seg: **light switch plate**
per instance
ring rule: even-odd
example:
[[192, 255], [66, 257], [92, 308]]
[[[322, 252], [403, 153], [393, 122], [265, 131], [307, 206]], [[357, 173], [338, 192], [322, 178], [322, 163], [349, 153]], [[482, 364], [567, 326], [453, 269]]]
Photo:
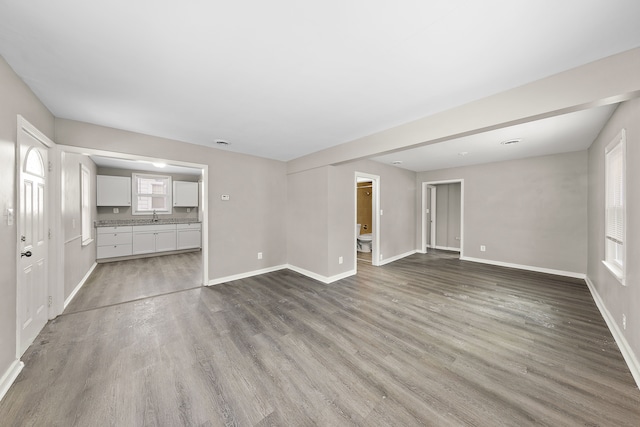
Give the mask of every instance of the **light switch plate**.
[[230, 200], [230, 196], [228, 195], [221, 195], [221, 200], [225, 201], [229, 201]]
[[7, 208], [6, 212], [7, 218], [7, 225], [9, 226], [13, 225], [14, 221], [14, 212], [13, 208]]

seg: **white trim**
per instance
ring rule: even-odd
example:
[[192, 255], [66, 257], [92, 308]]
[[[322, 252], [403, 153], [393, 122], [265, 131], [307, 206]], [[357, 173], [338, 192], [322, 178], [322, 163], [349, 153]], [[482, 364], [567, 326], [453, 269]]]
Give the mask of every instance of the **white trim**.
[[65, 245], [74, 241], [81, 238], [82, 236], [80, 235], [76, 235], [78, 236], [73, 237], [68, 240], [64, 241], [64, 243]]
[[640, 361], [634, 353], [624, 335], [620, 330], [615, 320], [607, 308], [588, 275], [585, 280], [593, 298], [600, 312], [615, 340], [629, 368], [638, 388], [640, 388]]
[[64, 309], [66, 309], [69, 304], [88, 279], [94, 270], [97, 265], [96, 261], [93, 264], [69, 296], [64, 302]]
[[518, 264], [509, 263], [498, 261], [476, 258], [471, 257], [461, 256], [461, 260], [480, 263], [504, 267], [513, 268], [530, 271], [549, 274], [580, 279], [585, 279], [587, 274], [545, 268]]
[[405, 253], [388, 258], [380, 262], [380, 265], [385, 265], [387, 264], [401, 259], [414, 254], [418, 252], [419, 251], [413, 250]]
[[238, 274], [219, 278], [212, 279], [208, 282], [206, 286], [211, 286], [233, 281], [247, 278], [280, 270], [285, 269], [289, 266], [285, 265], [281, 265], [253, 271]]
[[16, 358], [0, 379], [0, 402], [8, 391], [23, 368], [24, 367], [24, 363]]
[[323, 276], [319, 274], [291, 265], [287, 265], [287, 268], [298, 273], [313, 279], [321, 282], [325, 284], [329, 284], [334, 282], [354, 275], [357, 273], [355, 269], [332, 276]]

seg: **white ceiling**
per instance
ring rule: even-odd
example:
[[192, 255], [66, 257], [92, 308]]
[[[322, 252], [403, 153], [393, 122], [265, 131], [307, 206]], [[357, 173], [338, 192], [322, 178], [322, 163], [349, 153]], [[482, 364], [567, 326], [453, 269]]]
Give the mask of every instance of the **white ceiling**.
[[[617, 106], [613, 104], [504, 128], [390, 154], [371, 158], [376, 161], [389, 164], [399, 161], [398, 167], [418, 172], [524, 158], [583, 150], [587, 149], [595, 139]], [[515, 144], [502, 145], [502, 143], [514, 139], [521, 140]]]
[[191, 0], [114, 0], [99, 2], [71, 0], [0, 0], [0, 53], [56, 116], [211, 146], [218, 138], [232, 142], [228, 150], [286, 161], [530, 82], [640, 45], [640, 0], [401, 0], [247, 1]]

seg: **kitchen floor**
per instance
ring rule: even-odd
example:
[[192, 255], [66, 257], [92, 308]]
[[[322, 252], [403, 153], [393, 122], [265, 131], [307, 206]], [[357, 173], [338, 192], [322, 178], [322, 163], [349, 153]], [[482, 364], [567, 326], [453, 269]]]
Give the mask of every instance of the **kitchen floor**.
[[202, 286], [202, 251], [105, 263], [99, 263], [87, 281], [66, 309], [64, 314], [74, 313], [136, 300], [185, 290]]

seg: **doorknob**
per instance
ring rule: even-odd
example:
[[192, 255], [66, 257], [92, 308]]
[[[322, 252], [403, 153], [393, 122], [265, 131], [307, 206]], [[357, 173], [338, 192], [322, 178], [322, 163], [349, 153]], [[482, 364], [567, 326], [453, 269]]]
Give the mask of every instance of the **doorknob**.
[[23, 242], [27, 241], [26, 240], [26, 236], [22, 235], [21, 234], [21, 239], [19, 239]]
[[30, 257], [32, 256], [32, 252], [31, 251], [21, 252], [21, 257], [27, 256], [25, 257]]

